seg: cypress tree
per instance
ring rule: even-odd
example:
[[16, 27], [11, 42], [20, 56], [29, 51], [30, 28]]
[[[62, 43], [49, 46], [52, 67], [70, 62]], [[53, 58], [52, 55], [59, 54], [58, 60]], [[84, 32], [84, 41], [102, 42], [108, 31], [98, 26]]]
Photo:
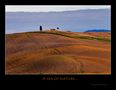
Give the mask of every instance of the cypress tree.
[[42, 26], [40, 26], [40, 30], [42, 33]]

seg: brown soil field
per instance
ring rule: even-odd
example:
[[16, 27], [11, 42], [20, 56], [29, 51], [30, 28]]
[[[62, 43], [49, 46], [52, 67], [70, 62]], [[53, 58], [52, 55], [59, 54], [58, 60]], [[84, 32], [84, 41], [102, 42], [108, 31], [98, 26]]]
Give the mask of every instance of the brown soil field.
[[[72, 38], [60, 35], [52, 34], [48, 33], [30, 32], [32, 33], [26, 32], [28, 33], [7, 34], [6, 33], [5, 40], [5, 74], [111, 74], [111, 61], [110, 57], [111, 47], [111, 43], [106, 41], [93, 40], [78, 38]], [[74, 36], [76, 35], [85, 36], [109, 38], [111, 37], [110, 33], [91, 33], [69, 32], [59, 32], [67, 35]]]

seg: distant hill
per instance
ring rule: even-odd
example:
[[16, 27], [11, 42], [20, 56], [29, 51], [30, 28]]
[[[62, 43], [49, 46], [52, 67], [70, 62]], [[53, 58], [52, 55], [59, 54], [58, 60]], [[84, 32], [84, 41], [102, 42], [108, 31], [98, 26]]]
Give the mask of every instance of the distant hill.
[[100, 29], [102, 30], [88, 30], [84, 32], [111, 32], [111, 30], [104, 30]]

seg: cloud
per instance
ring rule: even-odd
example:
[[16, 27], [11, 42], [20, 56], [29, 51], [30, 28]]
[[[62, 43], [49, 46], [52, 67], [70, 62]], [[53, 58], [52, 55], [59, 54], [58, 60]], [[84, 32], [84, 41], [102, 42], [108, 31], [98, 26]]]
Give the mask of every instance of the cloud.
[[25, 11], [23, 12], [42, 12], [57, 11], [64, 11], [73, 10], [88, 9], [100, 9], [111, 8], [111, 6], [109, 5], [6, 5], [5, 7], [5, 11], [8, 12]]

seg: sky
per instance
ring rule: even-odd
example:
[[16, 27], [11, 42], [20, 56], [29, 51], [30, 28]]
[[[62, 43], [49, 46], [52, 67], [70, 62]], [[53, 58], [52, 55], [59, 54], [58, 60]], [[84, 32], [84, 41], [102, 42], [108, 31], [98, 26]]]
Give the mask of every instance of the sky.
[[58, 11], [64, 11], [75, 10], [90, 9], [109, 9], [112, 7], [109, 5], [6, 5], [5, 8], [5, 12], [19, 12], [17, 11], [22, 12], [43, 12]]
[[[6, 33], [10, 33], [32, 31], [38, 29], [41, 24], [44, 28], [44, 30], [47, 30], [51, 28], [55, 28], [58, 26], [63, 30], [69, 30], [78, 32], [82, 32], [87, 30], [96, 29], [104, 29], [111, 30], [111, 14], [110, 9], [111, 11], [111, 6], [109, 5], [6, 5], [5, 8], [5, 12], [16, 12], [14, 13], [6, 13], [5, 16], [5, 23]], [[73, 12], [72, 13], [66, 12], [68, 13], [64, 12], [63, 13], [60, 11], [70, 11], [73, 10]], [[34, 13], [36, 12], [50, 12], [48, 13]], [[26, 13], [21, 13], [22, 12], [28, 12]], [[29, 12], [34, 12], [32, 13], [27, 13]], [[55, 12], [56, 13], [51, 13], [51, 12]], [[96, 10], [94, 9], [98, 9], [99, 10]], [[80, 11], [77, 11], [78, 9]], [[89, 10], [92, 9], [93, 9], [93, 10]], [[76, 11], [74, 11], [75, 9]], [[18, 13], [19, 11], [20, 13]]]

